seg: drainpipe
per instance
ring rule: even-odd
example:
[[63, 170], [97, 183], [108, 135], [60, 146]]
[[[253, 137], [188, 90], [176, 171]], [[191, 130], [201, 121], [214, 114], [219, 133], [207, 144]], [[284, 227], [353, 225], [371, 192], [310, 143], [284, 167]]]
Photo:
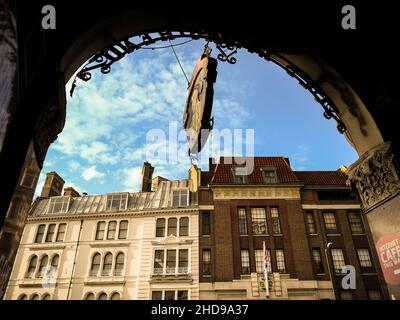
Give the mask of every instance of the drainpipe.
[[330, 249], [333, 244], [332, 242], [328, 242], [325, 249], [325, 254], [327, 262], [329, 276], [331, 281], [335, 299], [338, 300], [337, 292], [336, 287], [336, 282], [332, 275], [331, 267], [330, 250]]
[[72, 282], [73, 277], [76, 263], [76, 259], [79, 245], [80, 241], [80, 237], [83, 224], [83, 220], [81, 220], [80, 225], [80, 227], [77, 242], [75, 251], [73, 264], [70, 279], [67, 294], [66, 300], [69, 300], [69, 296]]

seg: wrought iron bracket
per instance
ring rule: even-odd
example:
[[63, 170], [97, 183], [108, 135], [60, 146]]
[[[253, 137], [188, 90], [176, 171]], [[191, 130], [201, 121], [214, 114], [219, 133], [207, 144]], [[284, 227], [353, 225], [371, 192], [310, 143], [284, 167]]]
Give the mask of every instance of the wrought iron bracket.
[[334, 119], [337, 123], [337, 129], [342, 135], [346, 130], [345, 124], [340, 119], [338, 110], [334, 104], [325, 93], [320, 84], [313, 80], [301, 70], [294, 65], [286, 58], [274, 52], [264, 49], [254, 48], [252, 44], [233, 41], [229, 38], [225, 38], [219, 33], [211, 33], [204, 31], [199, 32], [193, 31], [163, 31], [159, 32], [150, 32], [139, 35], [134, 35], [126, 38], [119, 42], [110, 34], [105, 35], [107, 39], [115, 40], [113, 44], [98, 52], [91, 58], [77, 74], [70, 91], [71, 97], [76, 86], [76, 77], [86, 82], [92, 78], [91, 71], [98, 69], [104, 74], [108, 74], [111, 70], [112, 65], [127, 55], [139, 49], [154, 49], [147, 46], [158, 42], [169, 41], [177, 39], [190, 38], [194, 40], [203, 39], [210, 42], [214, 42], [218, 51], [217, 60], [224, 61], [234, 65], [238, 60], [234, 56], [237, 52], [238, 48], [245, 47], [251, 52], [255, 52], [261, 57], [276, 64], [285, 70], [289, 75], [297, 80], [299, 84], [311, 93], [324, 110], [323, 116], [327, 119]]

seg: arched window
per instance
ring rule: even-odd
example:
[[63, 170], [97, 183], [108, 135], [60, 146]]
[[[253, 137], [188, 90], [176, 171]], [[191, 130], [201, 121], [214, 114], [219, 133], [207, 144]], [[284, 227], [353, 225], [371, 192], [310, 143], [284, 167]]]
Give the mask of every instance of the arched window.
[[26, 277], [32, 277], [36, 269], [37, 261], [38, 259], [36, 255], [35, 255], [31, 257], [28, 268], [26, 273]]
[[30, 299], [31, 300], [39, 300], [39, 295], [37, 294], [33, 294]]
[[107, 300], [107, 294], [103, 292], [103, 293], [100, 294], [98, 298], [98, 300]]
[[110, 274], [112, 267], [113, 257], [111, 253], [107, 253], [104, 258], [103, 264], [102, 275], [106, 276], [110, 275]]
[[177, 218], [169, 218], [168, 221], [168, 229], [167, 236], [173, 235], [176, 236], [177, 234]]
[[114, 275], [118, 276], [122, 275], [122, 274], [124, 267], [124, 260], [125, 256], [124, 253], [121, 252], [116, 256], [115, 265]]
[[101, 257], [99, 253], [97, 253], [93, 256], [91, 265], [90, 274], [91, 276], [95, 276], [97, 275], [100, 268]]
[[50, 294], [47, 293], [43, 295], [41, 300], [51, 300]]
[[48, 256], [46, 255], [42, 257], [40, 262], [38, 274], [39, 277], [43, 277], [44, 273], [45, 274], [48, 262]]
[[179, 230], [179, 236], [188, 236], [189, 234], [189, 218], [187, 217], [182, 217], [181, 219], [180, 217]]
[[163, 218], [158, 218], [156, 222], [156, 237], [164, 237], [165, 235], [165, 219]]
[[110, 300], [120, 300], [120, 294], [117, 292], [116, 292], [112, 294], [110, 298]]
[[27, 300], [28, 298], [26, 294], [23, 294], [19, 296], [18, 299], [19, 300]]
[[59, 262], [59, 256], [58, 254], [54, 256], [53, 257], [51, 261], [51, 265], [53, 273], [54, 272], [57, 270]]
[[95, 295], [91, 292], [87, 293], [87, 294], [85, 298], [85, 300], [95, 300]]

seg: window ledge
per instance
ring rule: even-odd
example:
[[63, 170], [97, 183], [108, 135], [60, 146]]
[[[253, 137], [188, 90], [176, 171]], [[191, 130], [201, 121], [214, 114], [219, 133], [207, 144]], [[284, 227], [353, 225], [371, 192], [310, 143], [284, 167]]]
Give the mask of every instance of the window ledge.
[[87, 285], [124, 285], [125, 281], [124, 276], [89, 276], [91, 277], [86, 277], [84, 280], [84, 284]]
[[65, 244], [61, 244], [58, 242], [48, 242], [46, 243], [36, 243], [32, 245], [33, 246], [28, 249], [33, 250], [48, 250], [61, 249], [65, 249], [66, 245]]
[[337, 237], [338, 236], [342, 236], [342, 234], [336, 233], [331, 233], [333, 234], [327, 233], [326, 236], [328, 237], [329, 236], [333, 236]]
[[131, 244], [126, 240], [124, 241], [112, 240], [98, 240], [94, 243], [90, 243], [89, 246], [93, 248], [108, 247], [127, 247]]

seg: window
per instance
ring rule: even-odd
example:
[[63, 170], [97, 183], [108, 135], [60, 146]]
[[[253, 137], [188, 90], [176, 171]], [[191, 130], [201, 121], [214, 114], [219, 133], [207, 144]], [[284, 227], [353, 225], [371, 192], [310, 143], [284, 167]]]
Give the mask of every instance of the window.
[[183, 189], [177, 189], [173, 190], [172, 197], [172, 206], [175, 207], [181, 207], [188, 206], [189, 204], [189, 189], [187, 188]]
[[245, 275], [246, 274], [250, 274], [250, 267], [249, 254], [249, 250], [241, 250], [241, 274]]
[[189, 218], [185, 217], [181, 217], [179, 223], [179, 236], [188, 236], [189, 234]]
[[264, 182], [264, 183], [269, 184], [277, 183], [277, 171], [276, 167], [265, 167], [263, 168], [262, 169], [262, 174]]
[[248, 173], [247, 172], [247, 168], [245, 167], [235, 167], [234, 169], [233, 167], [234, 182], [238, 184], [243, 184], [247, 183], [247, 177]]
[[178, 273], [187, 273], [188, 271], [188, 249], [181, 249], [183, 250], [179, 250], [179, 260], [178, 269]]
[[37, 262], [38, 259], [36, 255], [32, 256], [34, 257], [31, 257], [27, 271], [25, 277], [29, 278], [30, 277], [35, 273]]
[[128, 198], [128, 194], [111, 194], [107, 195], [107, 201], [106, 210], [109, 211], [117, 211], [126, 210], [127, 208]]
[[117, 276], [121, 276], [124, 268], [124, 261], [125, 257], [124, 253], [120, 252], [116, 257], [115, 266], [114, 275]]
[[54, 235], [56, 226], [55, 224], [50, 224], [48, 227], [47, 233], [46, 237], [45, 242], [52, 242], [53, 240]]
[[318, 274], [320, 274], [324, 273], [323, 263], [322, 262], [321, 253], [319, 248], [313, 248], [312, 250], [313, 264], [314, 262], [315, 272]]
[[203, 249], [202, 254], [202, 271], [203, 275], [211, 275], [211, 250], [209, 249]]
[[178, 235], [177, 234], [177, 218], [169, 218], [168, 221], [168, 229], [167, 236], [173, 235], [174, 236]]
[[42, 257], [40, 263], [38, 273], [38, 277], [43, 277], [46, 271], [47, 266], [48, 262], [48, 256], [46, 255]]
[[165, 291], [152, 291], [151, 294], [151, 300], [163, 300], [163, 293], [164, 295], [164, 300], [176, 300], [174, 299], [181, 300], [188, 300], [188, 291], [186, 290], [180, 290], [176, 291], [169, 290]]
[[267, 233], [267, 228], [266, 217], [265, 208], [251, 208], [252, 223], [253, 233], [255, 235], [266, 235]]
[[104, 258], [103, 264], [102, 275], [105, 276], [109, 276], [112, 268], [113, 256], [111, 253], [107, 253]]
[[36, 182], [37, 178], [36, 170], [32, 168], [25, 168], [23, 177], [21, 182], [21, 186], [32, 189], [34, 186]]
[[92, 293], [88, 293], [85, 298], [85, 300], [95, 300], [95, 295]]
[[238, 209], [239, 227], [239, 234], [242, 235], [247, 235], [247, 223], [246, 212], [245, 208], [240, 208]]
[[164, 218], [160, 218], [156, 220], [156, 237], [164, 237], [165, 235], [165, 220]]
[[51, 300], [50, 294], [47, 293], [43, 295], [41, 299], [42, 300]]
[[343, 300], [353, 300], [353, 295], [352, 291], [346, 290], [340, 290], [340, 299]]
[[105, 227], [106, 223], [103, 221], [97, 223], [96, 235], [95, 239], [98, 240], [102, 240], [104, 239]]
[[366, 269], [371, 268], [373, 267], [369, 251], [368, 249], [357, 249], [357, 253], [361, 268], [363, 269], [368, 268]]
[[359, 212], [349, 212], [348, 214], [348, 218], [352, 234], [363, 234], [364, 232], [364, 231], [360, 214]]
[[285, 263], [284, 250], [282, 249], [278, 249], [277, 248], [276, 253], [277, 269], [279, 273], [286, 273], [286, 267]]
[[56, 272], [58, 268], [59, 260], [59, 256], [58, 254], [54, 256], [53, 257], [51, 261], [51, 264], [52, 272]]
[[127, 239], [128, 222], [127, 220], [124, 220], [120, 222], [119, 227], [118, 239]]
[[154, 267], [153, 273], [156, 274], [161, 274], [163, 273], [164, 265], [164, 250], [155, 250]]
[[188, 300], [188, 291], [186, 290], [181, 290], [177, 291], [177, 300]]
[[31, 300], [39, 300], [39, 295], [37, 294], [33, 294], [30, 299]]
[[66, 227], [66, 224], [64, 223], [60, 224], [59, 224], [57, 233], [56, 242], [62, 242], [64, 239]]
[[110, 300], [120, 300], [120, 294], [117, 292], [116, 292], [112, 294], [110, 298]]
[[166, 273], [175, 273], [176, 263], [176, 250], [167, 250], [166, 270]]
[[323, 215], [326, 231], [329, 234], [334, 234], [338, 233], [337, 228], [334, 212], [324, 212]]
[[313, 212], [311, 211], [307, 211], [306, 214], [306, 221], [307, 229], [309, 234], [317, 234], [314, 218]]
[[278, 208], [274, 207], [272, 208], [271, 209], [272, 229], [273, 234], [281, 234], [281, 229], [279, 217], [279, 213]]
[[116, 221], [111, 221], [108, 223], [107, 240], [113, 240], [115, 239], [117, 223]]
[[28, 298], [26, 294], [23, 294], [19, 296], [18, 300], [27, 300]]
[[41, 243], [43, 240], [44, 235], [45, 231], [46, 225], [42, 224], [40, 226], [39, 224], [37, 231], [35, 239], [35, 243]]
[[334, 266], [335, 272], [338, 273], [342, 273], [342, 267], [345, 266], [345, 262], [344, 258], [343, 251], [342, 249], [331, 249], [332, 258]]
[[107, 294], [105, 293], [101, 293], [98, 298], [98, 300], [107, 300]]
[[90, 276], [97, 276], [98, 272], [100, 268], [101, 256], [99, 253], [97, 253], [93, 256], [92, 261], [92, 263], [90, 271]]
[[165, 300], [175, 300], [175, 291], [165, 291]]
[[381, 292], [378, 290], [368, 290], [368, 299], [371, 300], [381, 300], [382, 298]]
[[[262, 249], [256, 249], [255, 252], [256, 271], [258, 273], [264, 273], [264, 267], [265, 259], [264, 250]], [[271, 265], [271, 263], [269, 263], [267, 267], [267, 272], [272, 272]], [[269, 258], [268, 260], [270, 261], [270, 252], [267, 248], [266, 250], [266, 254]]]
[[211, 231], [211, 216], [210, 212], [202, 212], [202, 235], [210, 235]]
[[54, 197], [50, 198], [49, 204], [48, 211], [49, 214], [62, 213], [66, 213], [68, 210], [70, 201], [70, 197], [68, 196], [63, 196], [59, 197]]
[[151, 300], [162, 300], [162, 291], [152, 291], [152, 296]]

